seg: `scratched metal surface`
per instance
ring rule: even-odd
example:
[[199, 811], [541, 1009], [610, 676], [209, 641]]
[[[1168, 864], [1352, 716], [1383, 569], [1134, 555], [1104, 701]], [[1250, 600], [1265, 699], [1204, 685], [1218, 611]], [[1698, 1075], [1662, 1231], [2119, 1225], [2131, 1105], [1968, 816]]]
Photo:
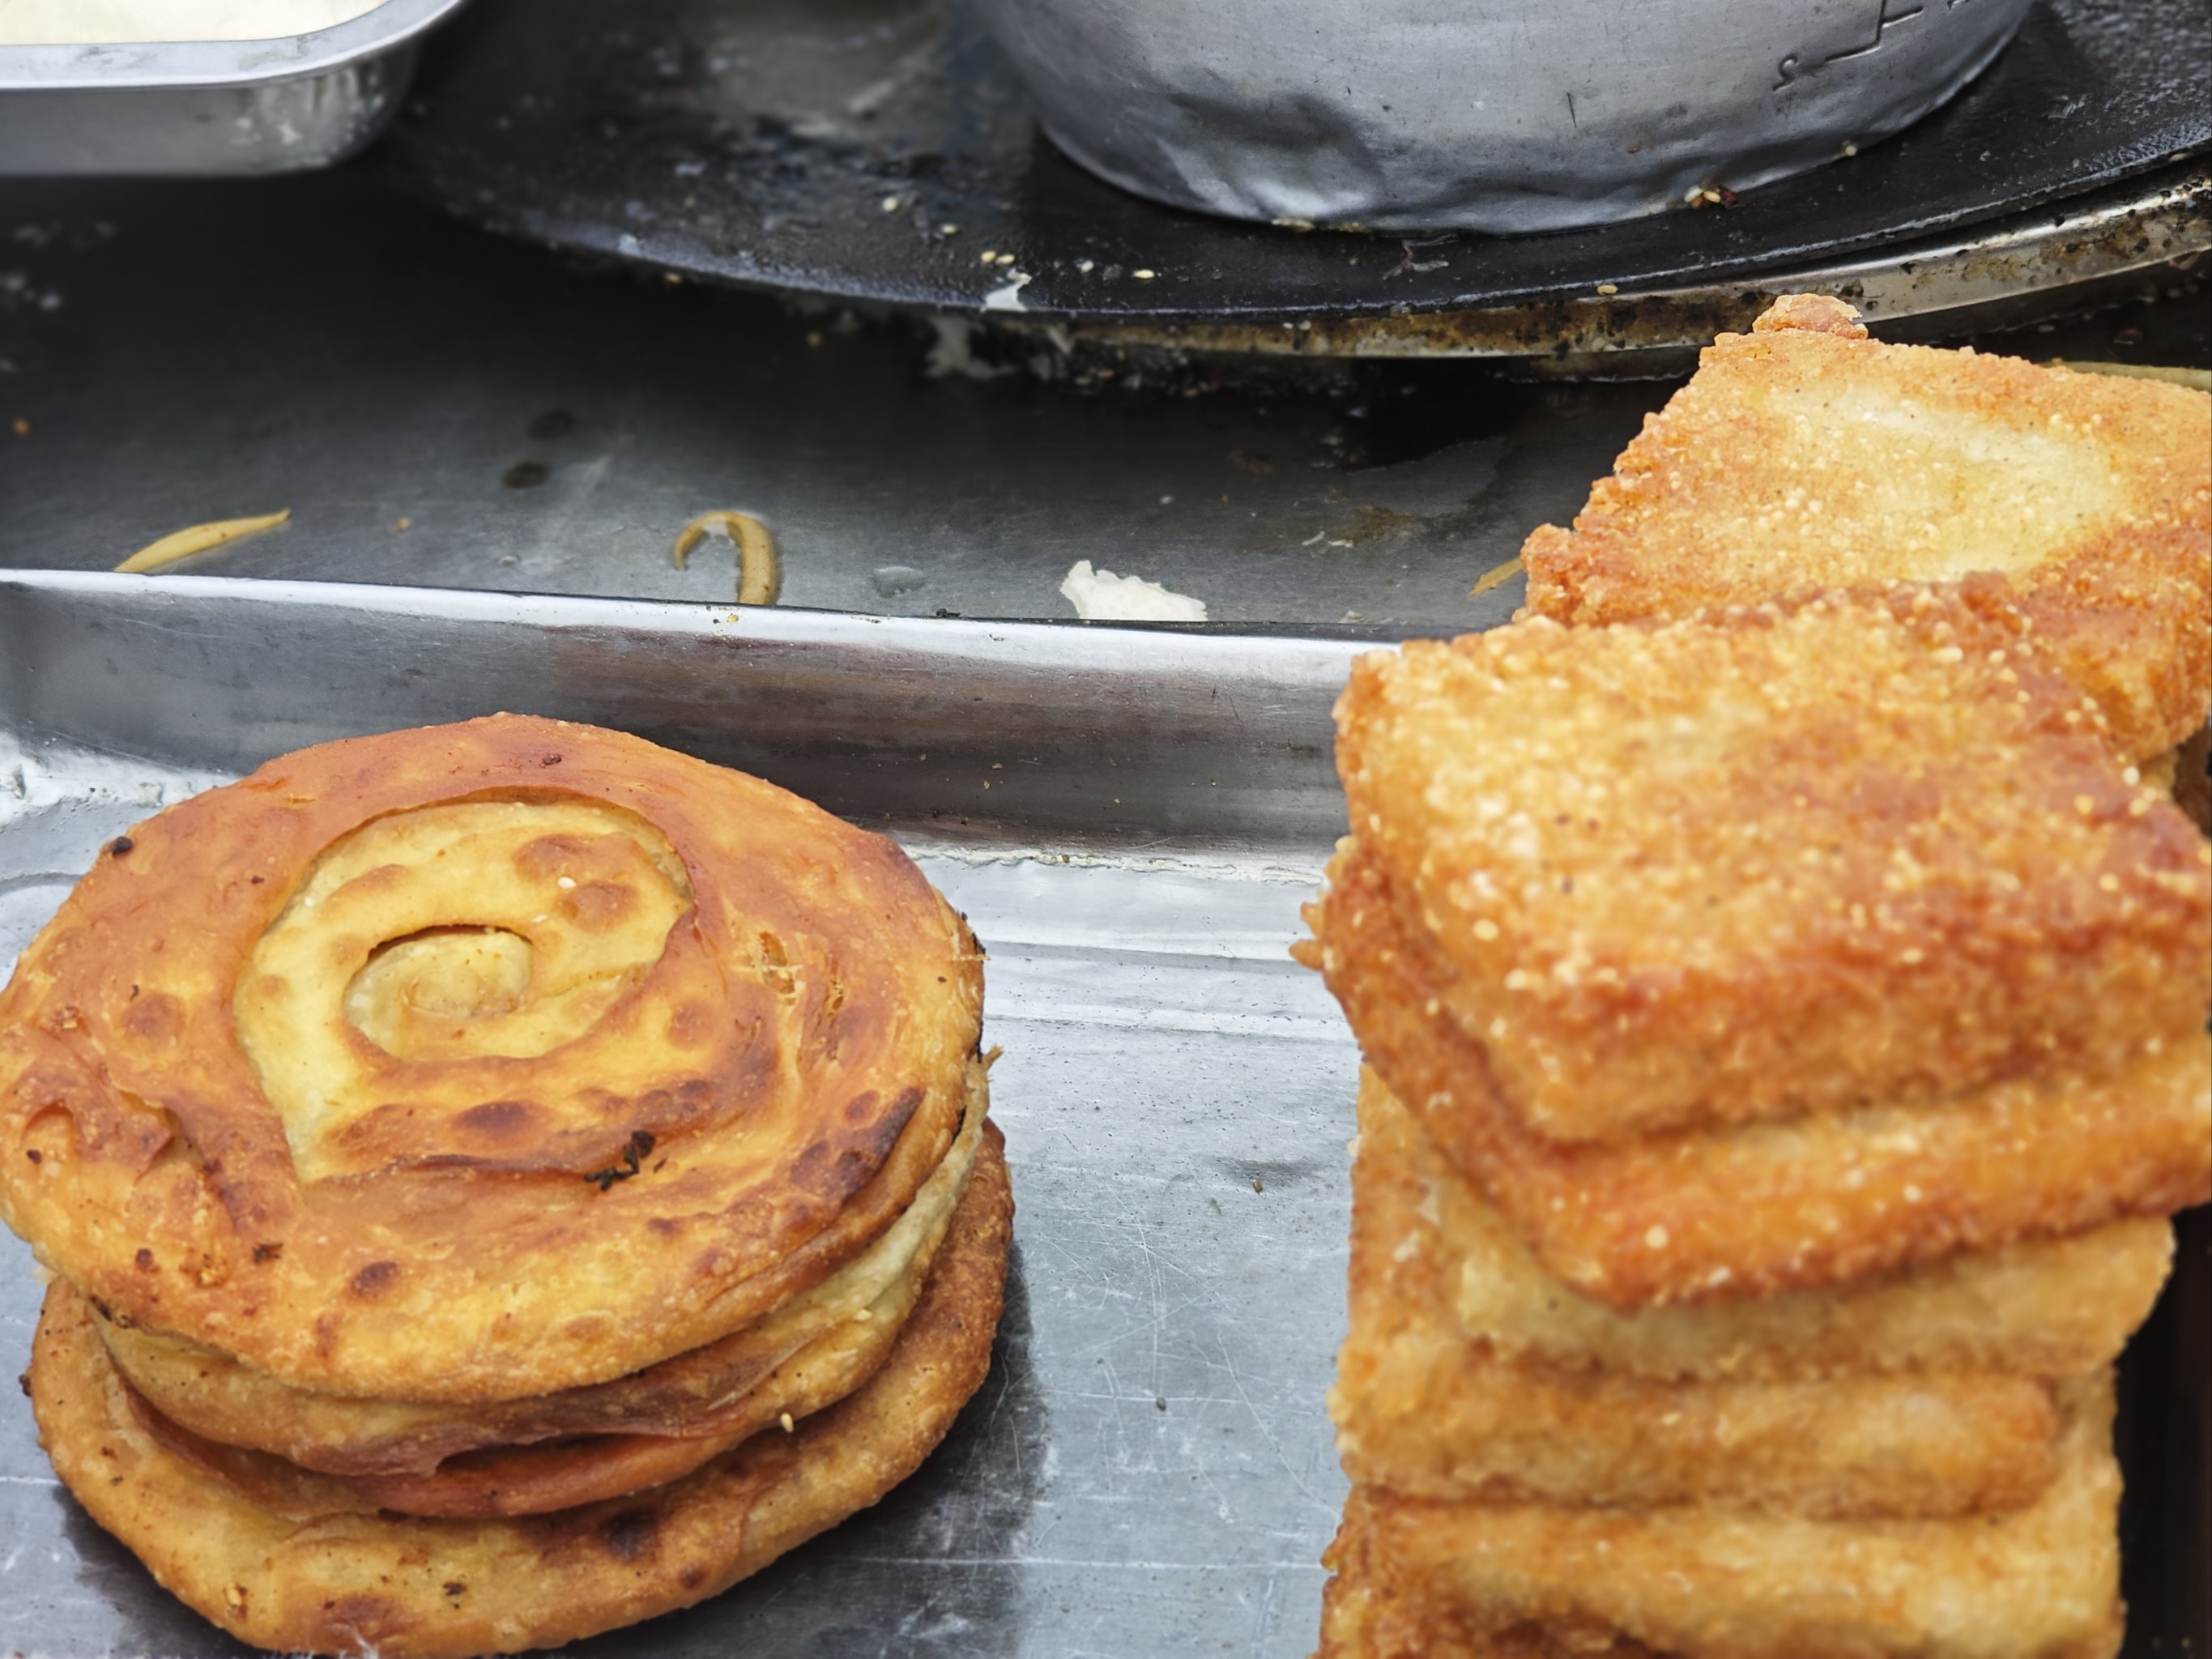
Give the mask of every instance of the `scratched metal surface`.
[[[989, 948], [988, 1037], [1005, 1048], [993, 1090], [1015, 1166], [1018, 1211], [1011, 1292], [990, 1378], [931, 1462], [882, 1504], [702, 1607], [578, 1645], [582, 1659], [653, 1655], [1303, 1656], [1316, 1637], [1322, 1549], [1344, 1495], [1322, 1405], [1340, 1332], [1354, 1051], [1332, 1002], [1284, 953], [1343, 811], [1330, 770], [1328, 708], [1354, 645], [1342, 641], [716, 609], [692, 605], [88, 573], [0, 571], [0, 974], [106, 839], [164, 804], [305, 742], [506, 708], [604, 721], [768, 776], [901, 836]], [[2133, 1656], [2208, 1651], [2207, 1352], [2212, 1352], [2212, 1212], [2183, 1218], [2174, 1285], [2122, 1365], [2123, 1534]], [[168, 1597], [54, 1485], [19, 1393], [0, 1389], [0, 1654], [210, 1656], [243, 1651]], [[22, 1363], [39, 1296], [27, 1249], [0, 1233], [0, 1364]]]

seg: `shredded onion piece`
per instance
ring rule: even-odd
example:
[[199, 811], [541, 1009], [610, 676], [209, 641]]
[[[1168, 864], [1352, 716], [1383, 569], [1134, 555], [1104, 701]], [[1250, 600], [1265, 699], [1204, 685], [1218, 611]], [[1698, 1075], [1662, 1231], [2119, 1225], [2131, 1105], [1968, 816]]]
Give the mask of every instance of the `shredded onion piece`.
[[1521, 556], [1517, 556], [1492, 569], [1480, 577], [1469, 591], [1468, 597], [1474, 597], [1496, 588], [1520, 573], [1523, 568]]
[[685, 525], [677, 536], [672, 550], [673, 563], [679, 569], [687, 568], [689, 555], [710, 531], [720, 530], [731, 542], [737, 553], [738, 570], [737, 603], [743, 605], [772, 605], [779, 597], [781, 583], [780, 557], [774, 535], [765, 524], [750, 514], [731, 510], [704, 513]]
[[114, 567], [115, 572], [125, 574], [149, 574], [187, 557], [230, 542], [272, 529], [287, 522], [291, 515], [289, 507], [271, 514], [216, 521], [191, 526], [163, 537]]

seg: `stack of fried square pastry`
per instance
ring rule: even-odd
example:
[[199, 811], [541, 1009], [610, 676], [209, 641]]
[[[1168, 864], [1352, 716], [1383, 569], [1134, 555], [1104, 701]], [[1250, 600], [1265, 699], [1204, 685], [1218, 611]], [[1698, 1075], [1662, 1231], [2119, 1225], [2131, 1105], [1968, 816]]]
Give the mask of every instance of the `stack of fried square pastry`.
[[2109, 1655], [2120, 1637], [2109, 1364], [2164, 1280], [2171, 1211], [2212, 1195], [2211, 844], [2112, 745], [2106, 715], [2068, 678], [2001, 582], [1979, 580], [1807, 595], [1698, 620], [1566, 629], [1547, 620], [1361, 659], [1338, 713], [1350, 821], [1301, 955], [1327, 975], [1367, 1055], [1354, 1185], [1350, 1331], [1332, 1404], [1354, 1492], [1331, 1559], [1324, 1655]]
[[1012, 1199], [980, 1054], [981, 956], [963, 924], [900, 849], [766, 783], [611, 731], [502, 715], [307, 749], [163, 812], [110, 843], [0, 993], [0, 1212], [53, 1273], [25, 1382], [55, 1472], [89, 1513], [193, 1608], [257, 1646], [429, 1659], [551, 1646], [708, 1597], [880, 1497], [926, 1458], [986, 1374], [1006, 1271]]

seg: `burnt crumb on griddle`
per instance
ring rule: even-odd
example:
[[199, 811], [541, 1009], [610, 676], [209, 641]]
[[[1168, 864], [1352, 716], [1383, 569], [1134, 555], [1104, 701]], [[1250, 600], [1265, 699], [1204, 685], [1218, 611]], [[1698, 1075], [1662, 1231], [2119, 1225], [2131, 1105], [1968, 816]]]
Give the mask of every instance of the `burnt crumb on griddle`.
[[652, 1152], [657, 1139], [648, 1132], [640, 1130], [633, 1133], [623, 1152], [620, 1164], [584, 1175], [583, 1179], [599, 1185], [602, 1193], [610, 1190], [616, 1182], [631, 1178], [641, 1172], [643, 1158]]

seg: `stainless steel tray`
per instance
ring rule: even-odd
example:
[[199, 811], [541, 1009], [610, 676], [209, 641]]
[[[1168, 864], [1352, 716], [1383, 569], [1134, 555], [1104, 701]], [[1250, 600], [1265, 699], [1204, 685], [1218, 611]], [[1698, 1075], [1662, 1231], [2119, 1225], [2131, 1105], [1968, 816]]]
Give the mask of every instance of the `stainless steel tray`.
[[375, 138], [396, 112], [414, 69], [417, 37], [460, 4], [462, 0], [386, 0], [346, 23], [305, 34], [252, 41], [0, 46], [0, 175], [270, 173], [325, 166], [351, 155]]
[[[579, 1646], [579, 1655], [1305, 1655], [1315, 1641], [1323, 1547], [1344, 1496], [1322, 1402], [1340, 1338], [1355, 1051], [1333, 1003], [1284, 953], [1341, 819], [1328, 713], [1355, 644], [1218, 633], [963, 622], [313, 584], [33, 572], [0, 574], [0, 974], [105, 840], [167, 802], [306, 742], [507, 708], [599, 721], [762, 774], [899, 836], [971, 920], [990, 951], [988, 1036], [1006, 1050], [994, 1080], [1019, 1203], [1012, 1292], [990, 1381], [932, 1462], [882, 1504], [703, 1607]], [[2207, 1229], [2186, 1225], [2179, 1283], [2130, 1355], [2123, 1398], [2134, 1651], [2175, 1653], [2204, 1626]], [[54, 1485], [20, 1395], [0, 1390], [0, 1652], [215, 1654], [239, 1650], [172, 1601]], [[0, 1234], [0, 1355], [21, 1362], [39, 1297], [26, 1249]]]

